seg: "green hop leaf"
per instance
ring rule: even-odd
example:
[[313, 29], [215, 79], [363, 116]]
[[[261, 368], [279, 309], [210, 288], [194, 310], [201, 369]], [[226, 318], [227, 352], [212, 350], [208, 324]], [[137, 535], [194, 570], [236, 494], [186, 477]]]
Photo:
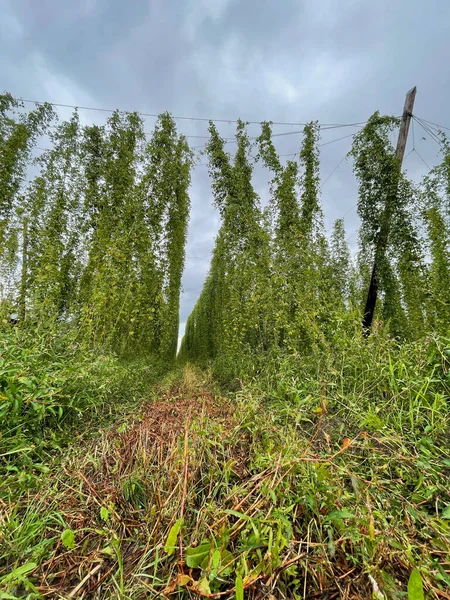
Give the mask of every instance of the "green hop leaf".
[[73, 530], [71, 529], [67, 529], [62, 532], [61, 537], [62, 542], [65, 547], [69, 549], [73, 549], [75, 546], [75, 535]]

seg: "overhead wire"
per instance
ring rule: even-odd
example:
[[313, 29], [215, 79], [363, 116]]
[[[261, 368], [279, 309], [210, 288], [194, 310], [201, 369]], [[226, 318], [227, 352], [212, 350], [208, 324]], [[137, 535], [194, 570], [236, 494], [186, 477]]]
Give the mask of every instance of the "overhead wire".
[[[355, 132], [355, 133], [344, 136], [319, 144], [318, 143], [318, 147], [321, 147], [329, 145], [347, 138], [354, 137], [359, 132]], [[289, 157], [293, 157], [297, 156], [300, 152], [297, 152], [293, 153], [279, 154], [279, 158]], [[198, 163], [197, 166], [208, 166], [208, 163]], [[249, 138], [249, 140], [253, 140], [258, 138], [254, 137], [256, 138]], [[285, 134], [278, 134], [279, 136]], [[298, 133], [304, 133], [302, 132], [295, 132]], [[195, 147], [191, 148], [195, 150]]]
[[332, 176], [339, 168], [344, 161], [345, 161], [347, 157], [347, 153], [341, 160], [329, 174], [321, 184], [320, 188], [322, 191], [322, 189], [327, 182]]
[[423, 122], [427, 124], [432, 125], [436, 127], [441, 130], [444, 129], [450, 131], [450, 127], [444, 126], [428, 120], [419, 117], [415, 117], [419, 119]]
[[[320, 186], [320, 190], [322, 190], [324, 186], [330, 179], [339, 168], [346, 159], [348, 154], [345, 154], [344, 156], [324, 180]], [[317, 145], [320, 147], [328, 145], [354, 136], [359, 132], [355, 132], [355, 133], [337, 138], [324, 143]], [[271, 137], [280, 137], [284, 135], [288, 135], [304, 133], [301, 131], [297, 131], [295, 132], [284, 132], [279, 134], [275, 134]], [[209, 260], [209, 257], [202, 257], [186, 256], [186, 258], [190, 260], [194, 259], [205, 260]], [[355, 203], [341, 218], [345, 218], [357, 205]], [[297, 156], [298, 152], [297, 153], [283, 154], [278, 156], [282, 157], [293, 156], [293, 157]], [[50, 148], [44, 148], [37, 146], [34, 148], [44, 151], [50, 150]], [[208, 163], [198, 163], [194, 166], [208, 166]], [[331, 227], [325, 232], [328, 232], [333, 228]], [[257, 139], [256, 137], [250, 139], [254, 140]]]
[[[100, 107], [84, 106], [78, 106], [65, 103], [46, 102], [35, 100], [16, 98], [23, 103], [31, 103], [37, 105], [49, 104], [55, 107], [76, 109], [93, 111], [105, 113], [111, 113], [115, 112], [114, 110]], [[325, 130], [349, 127], [361, 127], [368, 121], [361, 121], [350, 123], [329, 123], [319, 124], [320, 130]], [[206, 122], [237, 123], [240, 121], [234, 119], [217, 119], [202, 117], [173, 116], [174, 119], [187, 120]], [[268, 121], [273, 125], [300, 126], [304, 126], [305, 123], [296, 122]], [[273, 134], [273, 137], [279, 137], [302, 134], [302, 131], [290, 131]], [[209, 136], [189, 134], [183, 134], [185, 138], [194, 139], [209, 139]], [[350, 134], [318, 145], [323, 146], [351, 137], [356, 134]], [[155, 113], [149, 113], [138, 111], [134, 111], [137, 114], [148, 117], [157, 118], [159, 115]], [[235, 137], [224, 138], [225, 143], [236, 143], [237, 141]], [[196, 150], [205, 149], [205, 144], [194, 146], [190, 149]], [[262, 121], [243, 121], [249, 124], [261, 124]], [[257, 140], [257, 135], [248, 139], [252, 141]], [[152, 134], [148, 132], [145, 132], [146, 137]], [[133, 111], [123, 111], [129, 113]], [[297, 153], [292, 154], [294, 157]]]
[[411, 121], [412, 143], [412, 148], [404, 158], [405, 161], [412, 153], [416, 153], [428, 169], [428, 170], [432, 170], [431, 169], [416, 148], [415, 143], [415, 136], [414, 123], [415, 121], [420, 122], [413, 116], [412, 120]]
[[[430, 167], [415, 147], [414, 119], [427, 134], [442, 148], [442, 143], [437, 134], [441, 130], [445, 129], [450, 131], [449, 127], [443, 126], [431, 121], [426, 120], [413, 115], [412, 131], [413, 147], [407, 156], [415, 152], [430, 171]], [[226, 123], [230, 124], [240, 122], [236, 119], [219, 119], [202, 117], [173, 115], [173, 119], [201, 122], [207, 122]], [[115, 113], [115, 109], [108, 109], [99, 107], [81, 106], [60, 103], [48, 102], [51, 106], [62, 108], [67, 108], [100, 112], [107, 113]], [[342, 124], [319, 124], [320, 130], [334, 129], [348, 127], [362, 127], [367, 121], [362, 122]], [[304, 126], [306, 123], [279, 121], [272, 121], [271, 125], [300, 126]], [[321, 147], [355, 136], [357, 132], [334, 139], [318, 145]], [[347, 157], [345, 155], [322, 183], [321, 190], [325, 184], [338, 169]], [[279, 137], [302, 134], [304, 131], [290, 131], [273, 134], [273, 137]], [[137, 111], [121, 111], [126, 113], [135, 112], [141, 116], [146, 117], [157, 118], [160, 114]], [[194, 139], [209, 139], [209, 136], [192, 135], [188, 134], [183, 137]], [[40, 101], [25, 99], [20, 100], [25, 103], [31, 103], [37, 105], [46, 104]], [[236, 138], [224, 138], [225, 143], [231, 143], [236, 142]], [[343, 218], [353, 210], [358, 205], [354, 204], [341, 218]], [[193, 259], [210, 260], [205, 257], [193, 257], [186, 256], [189, 260]], [[280, 157], [297, 156], [298, 153], [281, 154]], [[249, 124], [261, 124], [262, 121], [243, 121]], [[36, 146], [37, 149], [45, 151], [50, 149]], [[347, 242], [358, 230], [357, 228], [347, 239]], [[208, 166], [208, 163], [198, 163], [197, 166]], [[203, 148], [206, 146], [193, 147], [193, 149]], [[251, 141], [258, 138], [252, 137]], [[437, 132], [433, 128], [437, 128]]]
[[[412, 129], [412, 133], [413, 147], [406, 156], [406, 159], [411, 153], [416, 153], [428, 169], [431, 170], [430, 167], [415, 147], [415, 141], [414, 120], [416, 120], [422, 127], [427, 134], [442, 148], [441, 142], [435, 132], [431, 128], [433, 125], [442, 129], [450, 129], [429, 121], [424, 120], [413, 116]], [[322, 183], [321, 188], [337, 170], [347, 157], [346, 154]], [[346, 238], [347, 244], [359, 231], [359, 225]], [[349, 137], [353, 137], [357, 133], [345, 136], [320, 145], [321, 146], [336, 142]], [[342, 219], [346, 217], [349, 213], [357, 207], [357, 203], [350, 207], [347, 211], [341, 218]], [[200, 289], [193, 289], [185, 290], [185, 292], [192, 293], [198, 293], [202, 290]], [[279, 155], [280, 157], [295, 156], [299, 153], [292, 153], [288, 154]], [[328, 233], [332, 228], [331, 226], [326, 232]]]
[[414, 151], [419, 157], [428, 169], [430, 172], [431, 170], [431, 168], [423, 158], [417, 150], [418, 149], [414, 149]]
[[[318, 147], [322, 147], [354, 136], [359, 132], [357, 132], [350, 134], [319, 144]], [[302, 131], [284, 132], [276, 134], [272, 134], [271, 138], [272, 137], [280, 137], [298, 134], [304, 134], [303, 129]], [[236, 138], [224, 138], [225, 143], [235, 143], [237, 142]], [[279, 157], [293, 156], [297, 155], [298, 152], [295, 153], [283, 154]], [[204, 149], [206, 145], [193, 146], [192, 149]], [[337, 127], [320, 127], [320, 130], [325, 130], [334, 129]], [[259, 136], [255, 136], [249, 137], [249, 141], [253, 141], [257, 140]], [[342, 125], [342, 127], [352, 126], [354, 125]], [[363, 127], [363, 124], [360, 124], [359, 127]]]
[[[54, 107], [63, 108], [67, 108], [107, 113], [114, 113], [116, 109], [110, 109], [98, 107], [74, 105], [63, 103], [47, 102], [35, 100], [16, 98], [20, 102], [38, 105], [48, 104]], [[203, 122], [232, 123], [236, 124], [241, 121], [237, 119], [224, 119], [204, 117], [172, 115], [172, 119]], [[343, 124], [339, 123], [322, 124], [321, 127], [331, 128], [335, 128], [357, 126], [364, 125], [366, 121], [359, 122]], [[297, 122], [275, 121], [268, 121], [273, 125], [303, 126], [307, 123]], [[157, 113], [149, 113], [141, 111], [134, 111], [124, 110], [120, 112], [131, 113], [135, 113], [146, 117], [157, 118], [161, 115]], [[255, 121], [247, 121], [243, 118], [242, 122], [250, 124], [261, 124], [265, 120]]]
[[413, 115], [413, 118], [422, 128], [441, 149], [442, 147], [442, 143], [438, 136], [427, 124], [417, 117]]
[[[284, 132], [271, 135], [273, 136], [271, 137], [280, 137], [292, 135], [301, 134], [304, 132], [302, 131], [292, 131], [288, 132]], [[226, 144], [231, 143], [237, 143], [238, 141], [235, 136], [232, 138], [223, 138]], [[192, 149], [205, 149], [207, 144], [203, 144], [198, 146], [193, 146]], [[258, 139], [258, 136], [253, 136], [248, 138], [250, 142], [251, 141], [254, 141]], [[209, 136], [206, 136], [206, 139], [209, 139]]]
[[319, 144], [319, 147], [322, 147], [348, 138], [356, 136], [358, 132], [355, 132], [355, 133], [340, 137], [330, 141]]
[[348, 242], [352, 237], [358, 233], [359, 229], [359, 227], [358, 227], [356, 228], [355, 228], [351, 234], [346, 238], [346, 242], [348, 243]]
[[[427, 134], [431, 136], [434, 141], [441, 147], [443, 147], [439, 139], [429, 126], [428, 128], [426, 123], [440, 127], [437, 124], [420, 119], [413, 115], [412, 130], [413, 147], [405, 157], [405, 160], [411, 153], [416, 153], [427, 168], [431, 171], [431, 168], [415, 147], [415, 141], [414, 120], [416, 120], [422, 127]], [[338, 169], [348, 156], [346, 154], [321, 184], [321, 190], [325, 184]], [[358, 133], [356, 132], [318, 145], [321, 147], [348, 138], [353, 137]], [[342, 219], [346, 217], [349, 213], [357, 207], [357, 203], [350, 207], [347, 211], [341, 218]], [[351, 239], [358, 231], [360, 227], [358, 227], [347, 237], [347, 241]], [[295, 153], [281, 154], [279, 157], [297, 156], [299, 152]], [[207, 163], [199, 164], [203, 166], [207, 166]], [[332, 225], [326, 232], [328, 233], [332, 228]], [[422, 121], [426, 121], [423, 124]]]
[[[203, 139], [207, 140], [211, 137], [208, 135], [201, 135], [185, 134], [181, 134], [183, 137], [191, 139]], [[143, 133], [145, 137], [149, 137], [153, 135], [153, 132], [149, 132], [145, 131]], [[48, 124], [48, 127], [52, 129], [57, 129], [59, 125], [52, 124]], [[226, 137], [225, 140], [233, 140], [236, 138], [232, 137]]]
[[[115, 109], [91, 106], [75, 105], [64, 103], [49, 102], [27, 99], [16, 98], [18, 101], [38, 105], [48, 104], [55, 107], [76, 109], [107, 113], [114, 113]], [[177, 115], [172, 115], [172, 118], [178, 120], [197, 121], [201, 122], [236, 123], [241, 121], [237, 119], [224, 119], [204, 117]], [[319, 124], [320, 129], [334, 129], [346, 127], [360, 127], [367, 123], [367, 121], [361, 121], [350, 123], [327, 123]], [[430, 126], [435, 126], [439, 131], [444, 129], [450, 131], [450, 127], [444, 126], [432, 121], [424, 119], [413, 115], [413, 118], [425, 129]], [[303, 126], [307, 123], [287, 121], [268, 121], [273, 125], [299, 126]], [[157, 118], [161, 115], [157, 113], [151, 113], [140, 111], [134, 111], [124, 110], [120, 112], [130, 113], [134, 112], [145, 117]], [[208, 136], [193, 135], [189, 134], [184, 136], [194, 139], [208, 139]], [[250, 124], [261, 124], [265, 120], [255, 121], [257, 120], [246, 121], [242, 118], [242, 122]], [[280, 134], [274, 134], [274, 136], [283, 135], [292, 135], [303, 132], [284, 132]], [[436, 134], [429, 129], [428, 133], [437, 141], [439, 139]], [[228, 141], [235, 141], [230, 138], [224, 138]], [[351, 134], [342, 138], [351, 137]], [[332, 143], [333, 141], [322, 144]]]
[[418, 120], [417, 122], [421, 125], [425, 132], [428, 133], [437, 144], [441, 147], [441, 141], [437, 133], [428, 125]]

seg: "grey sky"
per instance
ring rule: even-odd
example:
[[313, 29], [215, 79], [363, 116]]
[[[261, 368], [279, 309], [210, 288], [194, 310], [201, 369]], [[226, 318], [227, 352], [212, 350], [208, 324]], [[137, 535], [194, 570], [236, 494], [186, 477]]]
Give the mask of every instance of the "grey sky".
[[[352, 0], [82, 0], [71, 2], [56, 0], [0, 0], [0, 88], [22, 98], [156, 113], [168, 110], [174, 114], [212, 118], [303, 122], [314, 119], [324, 123], [347, 123], [364, 120], [377, 109], [384, 113], [401, 114], [405, 93], [415, 84], [418, 88], [415, 115], [450, 127], [449, 103], [450, 93], [450, 2], [446, 0], [379, 0], [375, 2]], [[195, 167], [191, 189], [192, 209], [181, 315], [182, 326], [196, 299], [208, 269], [208, 258], [218, 224], [205, 166]], [[344, 161], [323, 186], [323, 200], [326, 225], [349, 211], [345, 220], [350, 243], [356, 243], [357, 216], [355, 211], [356, 191], [350, 163]], [[322, 147], [321, 172], [325, 180], [350, 149], [351, 138]], [[415, 125], [415, 147], [429, 165], [436, 163], [438, 146]], [[301, 138], [298, 134], [278, 138], [276, 145], [281, 153], [297, 152]], [[415, 179], [428, 171], [416, 152], [409, 155], [404, 164]], [[207, 122], [178, 121], [179, 130], [189, 135], [206, 135]], [[322, 132], [322, 144], [352, 132], [346, 129]], [[106, 118], [101, 113], [81, 112], [84, 121], [102, 123]], [[256, 173], [255, 182], [264, 202], [267, 191], [261, 171]], [[218, 127], [224, 136], [233, 136], [235, 126], [225, 123]], [[276, 126], [276, 132], [297, 131], [293, 126]], [[259, 133], [257, 125], [249, 128], [251, 134]], [[152, 129], [153, 120], [148, 118], [147, 131]], [[413, 147], [411, 135], [407, 153]]]

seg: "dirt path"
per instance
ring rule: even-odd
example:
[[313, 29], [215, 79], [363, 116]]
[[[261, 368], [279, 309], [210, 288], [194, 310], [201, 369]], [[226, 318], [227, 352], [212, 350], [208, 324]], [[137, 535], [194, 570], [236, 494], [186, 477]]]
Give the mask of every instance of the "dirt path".
[[[183, 473], [188, 472], [189, 487], [198, 482], [199, 470], [206, 459], [204, 441], [206, 431], [212, 431], [222, 439], [230, 451], [228, 458], [232, 471], [236, 477], [241, 477], [244, 471], [242, 451], [244, 445], [226, 443], [236, 425], [232, 403], [216, 398], [207, 390], [187, 396], [178, 388], [157, 400], [144, 403], [138, 415], [132, 415], [118, 423], [111, 429], [102, 433], [99, 440], [73, 454], [62, 466], [62, 473], [54, 479], [51, 492], [46, 496], [45, 503], [49, 510], [59, 514], [65, 523], [65, 529], [73, 532], [73, 549], [58, 538], [51, 558], [42, 563], [36, 571], [38, 591], [47, 597], [80, 598], [106, 598], [106, 590], [118, 587], [111, 583], [113, 574], [120, 590], [122, 580], [126, 588], [153, 547], [162, 549], [169, 530], [179, 515], [181, 505], [186, 502], [187, 481], [183, 483]], [[135, 588], [148, 588], [148, 582], [136, 578]], [[174, 565], [169, 565], [166, 576], [170, 582]], [[187, 438], [188, 455], [183, 445]]]

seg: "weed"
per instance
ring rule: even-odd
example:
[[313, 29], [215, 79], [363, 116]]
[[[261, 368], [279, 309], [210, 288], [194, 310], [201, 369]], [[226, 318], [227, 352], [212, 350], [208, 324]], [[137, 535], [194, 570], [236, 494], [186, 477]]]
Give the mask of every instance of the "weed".
[[[241, 389], [227, 398], [210, 392], [211, 377], [192, 365], [174, 372], [154, 390], [153, 399], [140, 405], [139, 411], [117, 419], [115, 425], [100, 430], [98, 438], [74, 443], [64, 459], [56, 455], [42, 476], [38, 488], [2, 505], [1, 541], [2, 584], [7, 593], [94, 598], [172, 598], [216, 597], [298, 599], [319, 597], [366, 598], [405, 598], [409, 589], [423, 589], [430, 598], [446, 598], [450, 583], [450, 468], [447, 340], [431, 339], [426, 343], [400, 347], [390, 340], [349, 345], [325, 364], [272, 356], [268, 365], [256, 365], [247, 376], [241, 363]], [[68, 530], [74, 532], [68, 547], [60, 537]]]

